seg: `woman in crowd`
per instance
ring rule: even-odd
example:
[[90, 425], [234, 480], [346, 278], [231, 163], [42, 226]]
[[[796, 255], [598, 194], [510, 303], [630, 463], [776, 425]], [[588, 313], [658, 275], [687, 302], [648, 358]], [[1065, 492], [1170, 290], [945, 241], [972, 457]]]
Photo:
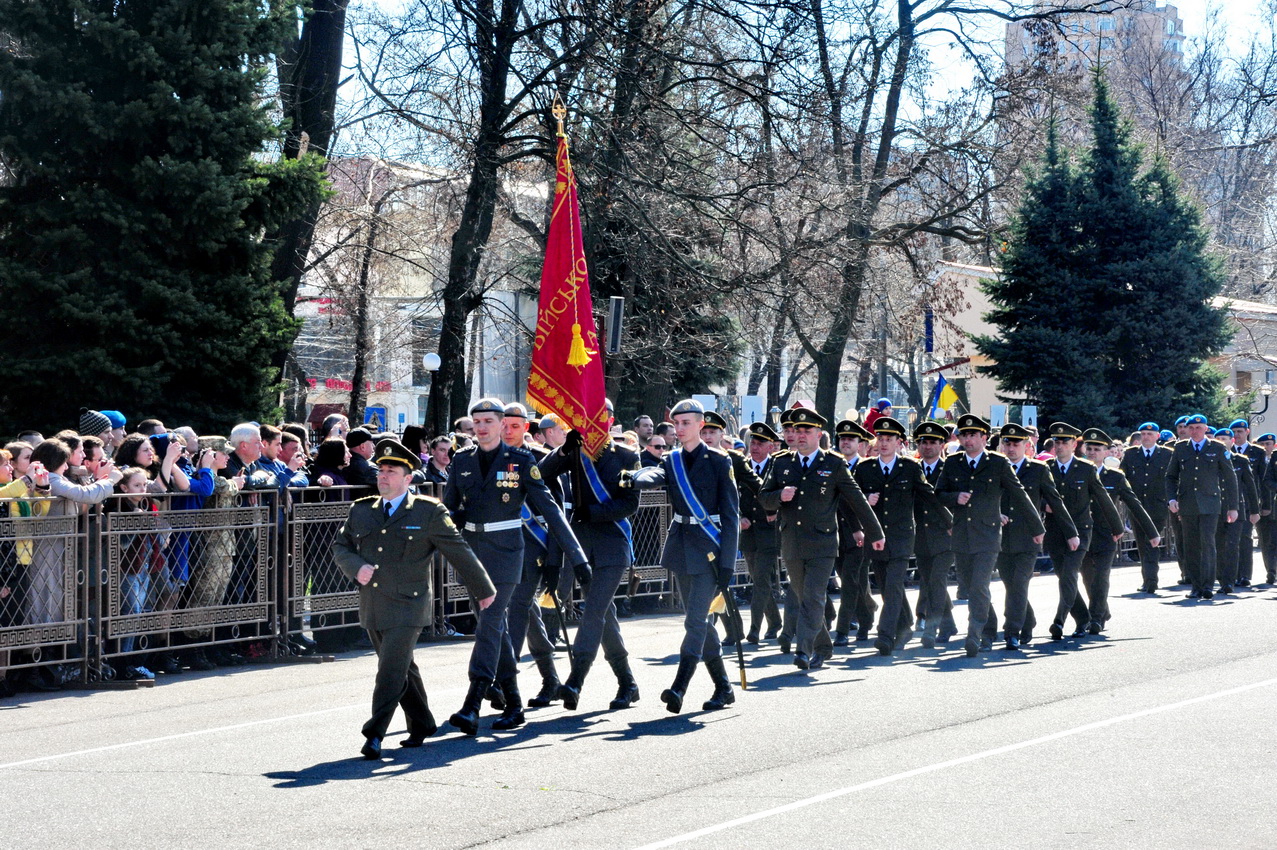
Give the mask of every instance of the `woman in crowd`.
[[[196, 549], [187, 596], [186, 606], [190, 609], [214, 608], [222, 604], [232, 573], [235, 555], [234, 531], [228, 527], [216, 527], [203, 532], [203, 546]], [[229, 478], [218, 474], [226, 469], [233, 448], [224, 436], [206, 436], [198, 441], [199, 451], [196, 461], [197, 473], [202, 476], [205, 472], [213, 479], [213, 493], [204, 500], [204, 509], [222, 509], [235, 507], [238, 503], [238, 495], [245, 482], [243, 469], [237, 477]], [[218, 646], [207, 650], [199, 650], [195, 656], [215, 665], [226, 666], [243, 660]], [[187, 630], [184, 637], [190, 642], [206, 642], [212, 638], [212, 628], [205, 626]], [[201, 665], [191, 664], [201, 670]]]
[[[120, 558], [119, 569], [120, 606], [119, 615], [124, 616], [141, 614], [148, 610], [147, 602], [152, 575], [163, 569], [164, 555], [163, 535], [158, 529], [153, 531], [141, 531], [119, 535]], [[147, 471], [140, 467], [129, 467], [121, 470], [121, 477], [114, 488], [119, 497], [108, 501], [104, 510], [111, 513], [137, 513], [158, 514], [159, 507], [148, 495], [150, 481]], [[154, 674], [146, 667], [130, 659], [118, 672], [122, 679], [154, 679]], [[119, 652], [124, 655], [132, 653], [137, 642], [133, 635], [119, 639]]]
[[[13, 539], [0, 540], [0, 627], [23, 625], [26, 600], [27, 571], [32, 559], [32, 541], [16, 535]], [[30, 483], [20, 478], [15, 478], [11, 452], [4, 448], [0, 453], [0, 517], [13, 519], [43, 514], [47, 509], [48, 501], [30, 502], [37, 486], [48, 489], [48, 472], [43, 472]], [[9, 652], [3, 649], [0, 653], [0, 696], [8, 696], [14, 693], [5, 673], [9, 662]], [[30, 447], [22, 443], [27, 449], [29, 465]]]

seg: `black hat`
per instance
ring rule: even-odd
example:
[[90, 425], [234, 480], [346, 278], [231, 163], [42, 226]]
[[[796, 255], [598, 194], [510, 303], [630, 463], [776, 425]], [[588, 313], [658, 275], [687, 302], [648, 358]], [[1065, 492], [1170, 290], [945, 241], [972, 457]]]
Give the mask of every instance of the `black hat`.
[[1075, 440], [1081, 438], [1081, 431], [1077, 428], [1065, 422], [1055, 422], [1050, 427], [1050, 436], [1054, 439], [1071, 439]]
[[503, 407], [503, 416], [509, 417], [529, 419], [527, 408], [522, 404], [517, 402], [513, 402]]
[[978, 416], [968, 413], [958, 417], [956, 429], [959, 433], [966, 431], [974, 431], [983, 433], [987, 435], [991, 432], [991, 428], [990, 424]]
[[799, 407], [790, 410], [790, 421], [795, 427], [804, 426], [823, 428], [827, 424], [827, 420], [815, 411], [803, 407]]
[[1098, 428], [1087, 428], [1083, 435], [1083, 443], [1097, 445], [1108, 447], [1112, 445], [1113, 441], [1104, 431]]
[[1023, 426], [1016, 423], [1006, 423], [999, 431], [999, 435], [1001, 439], [1024, 440], [1028, 439], [1033, 435]]
[[887, 435], [900, 437], [902, 440], [906, 435], [906, 431], [904, 426], [896, 419], [888, 416], [884, 416], [875, 420], [874, 425], [874, 432], [878, 435]]
[[469, 414], [472, 416], [477, 413], [484, 413], [489, 412], [498, 414], [504, 418], [505, 405], [499, 399], [493, 398], [485, 398], [478, 401], [470, 407]]
[[709, 427], [713, 427], [726, 430], [727, 426], [726, 420], [722, 415], [715, 411], [705, 411], [702, 428]]
[[749, 426], [748, 437], [768, 442], [777, 442], [781, 439], [772, 428], [764, 422], [754, 422]]
[[933, 438], [945, 443], [948, 439], [949, 433], [942, 424], [932, 421], [924, 421], [916, 427], [913, 436], [915, 440], [919, 440], [923, 438]]
[[835, 428], [835, 433], [837, 437], [851, 437], [861, 440], [868, 441], [873, 439], [873, 434], [857, 422], [849, 419], [845, 419], [838, 422]]
[[375, 449], [373, 462], [377, 465], [385, 463], [402, 465], [410, 471], [414, 471], [421, 468], [421, 463], [416, 454], [410, 451], [397, 440], [390, 438], [386, 438], [378, 442]]
[[693, 399], [684, 399], [676, 404], [670, 411], [671, 417], [682, 414], [705, 414], [705, 409], [701, 403]]
[[792, 416], [794, 408], [790, 408], [783, 411], [779, 417], [779, 421], [782, 426], [792, 426], [793, 424]]
[[356, 427], [346, 434], [346, 445], [350, 448], [354, 448], [374, 439], [370, 431], [362, 427]]

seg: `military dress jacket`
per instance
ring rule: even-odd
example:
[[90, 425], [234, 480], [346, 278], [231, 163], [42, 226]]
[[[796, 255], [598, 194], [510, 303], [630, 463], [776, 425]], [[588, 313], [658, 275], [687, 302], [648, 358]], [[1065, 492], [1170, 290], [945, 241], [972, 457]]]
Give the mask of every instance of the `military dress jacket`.
[[[800, 561], [818, 558], [836, 558], [839, 550], [838, 507], [842, 502], [852, 510], [851, 518], [858, 526], [852, 531], [863, 530], [866, 545], [884, 538], [884, 534], [880, 524], [841, 456], [824, 450], [813, 453], [809, 468], [803, 469], [798, 452], [786, 452], [774, 457], [774, 462], [763, 484], [760, 500], [765, 508], [778, 513], [777, 530], [782, 558]], [[798, 489], [790, 502], [781, 502], [781, 492], [787, 485]]]
[[1244, 455], [1230, 451], [1229, 454], [1238, 482], [1239, 504], [1238, 508], [1240, 517], [1247, 517], [1260, 512], [1260, 501], [1253, 471], [1252, 461]]
[[[929, 558], [952, 551], [952, 538], [951, 531], [953, 523], [952, 513], [938, 500], [934, 503], [923, 500], [915, 500], [915, 529], [914, 554], [919, 558]], [[925, 462], [920, 459], [918, 462], [928, 483], [933, 489], [938, 481], [945, 458], [939, 457], [932, 465], [929, 474]]]
[[545, 518], [547, 530], [563, 551], [571, 567], [588, 561], [546, 483], [531, 451], [501, 443], [486, 476], [481, 470], [478, 445], [472, 445], [456, 453], [450, 466], [449, 480], [444, 492], [444, 504], [496, 584], [517, 584], [523, 576], [525, 539], [521, 510], [526, 499], [532, 514]]
[[[1101, 482], [1115, 504], [1119, 501], [1126, 505], [1130, 519], [1140, 535], [1148, 541], [1161, 535], [1157, 525], [1144, 508], [1142, 503], [1121, 470], [1102, 467], [1099, 473]], [[1089, 550], [1098, 554], [1109, 552], [1117, 548], [1117, 542], [1112, 539], [1112, 535], [1125, 532], [1123, 525], [1111, 526], [1101, 517], [1096, 523], [1097, 533], [1093, 540]]]
[[742, 518], [750, 521], [749, 528], [742, 530], [740, 537], [740, 547], [743, 552], [771, 549], [777, 546], [775, 527], [777, 517], [775, 511], [768, 511], [762, 504], [759, 498], [762, 482], [775, 461], [770, 455], [762, 465], [762, 475], [755, 471], [752, 459], [746, 459], [751, 474], [758, 479], [759, 485], [757, 489], [740, 486], [740, 509]]
[[[1045, 505], [1051, 507], [1044, 524], [1049, 527], [1054, 523], [1065, 540], [1078, 535], [1073, 521], [1058, 491], [1051, 471], [1046, 463], [1032, 459], [1026, 458], [1020, 464], [1017, 475], [1038, 518], [1042, 519], [1041, 506]], [[1024, 504], [1010, 498], [1010, 493], [1004, 493], [1002, 511], [1010, 520], [1003, 530], [1001, 551], [1010, 553], [1041, 552], [1042, 545], [1034, 541], [1033, 524], [1026, 521]]]
[[1180, 514], [1191, 515], [1220, 514], [1238, 508], [1239, 495], [1237, 477], [1223, 444], [1205, 438], [1201, 450], [1194, 450], [1192, 439], [1185, 439], [1175, 443], [1167, 472], [1167, 500], [1177, 501]]
[[[674, 516], [668, 531], [661, 562], [663, 567], [679, 575], [694, 575], [716, 572], [726, 557], [734, 567], [739, 549], [739, 497], [730, 456], [701, 442], [690, 454], [690, 464], [683, 449], [667, 452], [660, 465], [640, 469], [631, 476], [632, 485], [637, 489], [665, 486]], [[675, 479], [673, 463], [684, 463], [691, 490], [705, 512], [719, 529], [719, 543], [715, 544], [710, 535], [691, 519], [693, 513]]]
[[457, 529], [443, 505], [437, 499], [407, 494], [397, 510], [387, 519], [381, 496], [363, 498], [352, 503], [348, 516], [333, 544], [334, 558], [339, 569], [353, 581], [362, 565], [369, 564], [376, 568], [372, 580], [359, 588], [360, 624], [366, 629], [378, 631], [394, 628], [423, 628], [431, 619], [433, 555], [437, 550], [449, 561], [459, 579], [476, 598], [486, 598], [496, 591], [485, 568]]
[[577, 480], [584, 477], [583, 468], [579, 467], [577, 451], [563, 452], [563, 447], [556, 448], [541, 461], [540, 467], [545, 478], [555, 480], [567, 476], [573, 491], [573, 508], [571, 526], [577, 538], [590, 553], [596, 567], [629, 566], [633, 563], [631, 543], [617, 522], [631, 517], [639, 507], [639, 493], [634, 489], [620, 487], [621, 471], [640, 469], [640, 458], [636, 452], [614, 442], [609, 442], [593, 465], [609, 498], [606, 505], [601, 503], [586, 480]]
[[885, 533], [885, 545], [883, 551], [872, 551], [869, 556], [874, 560], [908, 559], [914, 554], [915, 538], [915, 515], [919, 504], [925, 504], [940, 513], [940, 520], [947, 528], [952, 526], [952, 516], [937, 497], [931, 484], [927, 482], [922, 465], [915, 460], [898, 455], [894, 458], [889, 475], [884, 475], [881, 460], [873, 459], [857, 464], [854, 471], [855, 481], [865, 495], [878, 493], [878, 502], [872, 507]]
[[[1055, 458], [1047, 462], [1076, 530], [1076, 534], [1080, 539], [1080, 550], [1089, 550], [1092, 539], [1092, 531], [1096, 524], [1093, 512], [1097, 511], [1103, 516], [1105, 528], [1121, 527], [1121, 520], [1116, 508], [1100, 480], [1097, 467], [1083, 458], [1075, 456], [1070, 462], [1066, 473]], [[1047, 526], [1047, 548], [1061, 548], [1068, 536], [1048, 515]]]
[[1133, 446], [1125, 450], [1121, 462], [1121, 468], [1133, 490], [1156, 523], [1160, 517], [1164, 523], [1167, 512], [1166, 483], [1166, 475], [1172, 455], [1172, 450], [1161, 445], [1153, 447], [1152, 457], [1147, 457], [1143, 446]]
[[[1044, 532], [1035, 507], [1029, 500], [1021, 483], [1004, 455], [986, 450], [979, 457], [976, 467], [972, 469], [968, 456], [962, 452], [946, 457], [936, 485], [937, 492], [943, 502], [953, 513], [953, 552], [961, 554], [996, 553], [1001, 547], [1003, 494], [1007, 494], [1013, 502], [1019, 502], [1025, 520], [1035, 536]], [[958, 505], [959, 495], [964, 492], [972, 493], [966, 505]]]

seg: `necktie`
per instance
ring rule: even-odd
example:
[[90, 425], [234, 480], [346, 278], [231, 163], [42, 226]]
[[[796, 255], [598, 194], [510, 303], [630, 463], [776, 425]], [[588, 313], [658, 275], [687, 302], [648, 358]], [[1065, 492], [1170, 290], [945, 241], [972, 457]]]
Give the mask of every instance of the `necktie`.
[[810, 456], [803, 456], [802, 461], [802, 467], [805, 472], [809, 467]]
[[976, 459], [971, 459], [970, 462], [970, 466], [973, 472], [977, 467], [977, 463]]
[[1198, 443], [1194, 443], [1194, 450], [1198, 452], [1200, 452], [1202, 448], [1202, 445]]
[[1150, 459], [1153, 455], [1153, 450], [1151, 449], [1147, 449], [1146, 448], [1145, 453], [1146, 458]]
[[755, 468], [756, 474], [760, 477], [763, 475], [764, 465], [762, 464], [757, 464]]
[[384, 510], [385, 518], [388, 519], [391, 517], [392, 511], [392, 506], [390, 502], [386, 502], [384, 505]]
[[885, 477], [889, 476], [891, 467], [886, 464], [882, 464], [882, 472]]

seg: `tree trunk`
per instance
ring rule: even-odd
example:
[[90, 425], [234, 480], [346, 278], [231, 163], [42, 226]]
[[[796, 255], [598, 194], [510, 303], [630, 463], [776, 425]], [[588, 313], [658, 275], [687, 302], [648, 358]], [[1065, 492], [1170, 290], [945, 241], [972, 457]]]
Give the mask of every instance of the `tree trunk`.
[[367, 394], [365, 388], [368, 356], [371, 303], [371, 267], [378, 230], [377, 212], [375, 211], [369, 223], [368, 236], [361, 259], [356, 292], [354, 321], [355, 325], [354, 359], [348, 416], [355, 426], [363, 423]]
[[[281, 49], [276, 64], [280, 90], [281, 111], [288, 122], [283, 148], [283, 157], [295, 159], [301, 155], [304, 133], [308, 151], [327, 157], [334, 133], [336, 96], [340, 78], [347, 0], [312, 0], [299, 36]], [[289, 315], [293, 314], [298, 290], [312, 242], [321, 205], [315, 204], [300, 217], [284, 225], [268, 238], [275, 244], [272, 275], [280, 284], [284, 307]], [[273, 364], [281, 370], [288, 352], [287, 347], [273, 354]]]

